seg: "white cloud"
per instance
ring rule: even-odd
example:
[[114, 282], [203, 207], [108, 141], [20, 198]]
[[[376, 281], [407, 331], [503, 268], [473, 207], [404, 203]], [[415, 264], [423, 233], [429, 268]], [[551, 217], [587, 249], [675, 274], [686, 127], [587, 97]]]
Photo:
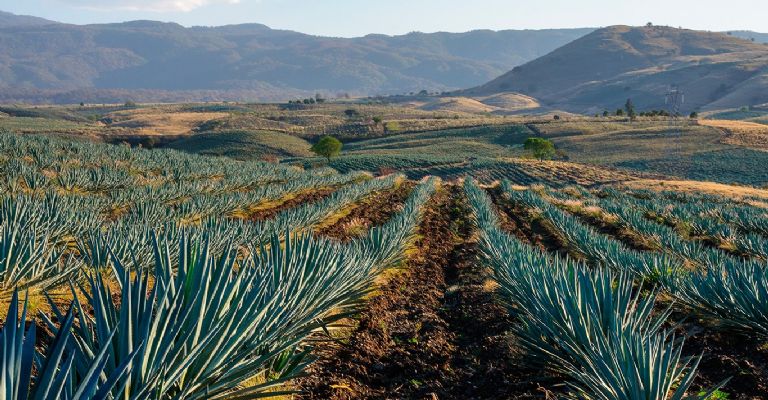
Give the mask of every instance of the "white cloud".
[[85, 8], [99, 10], [145, 11], [158, 12], [188, 12], [201, 7], [214, 4], [238, 4], [241, 0], [59, 0], [62, 2]]

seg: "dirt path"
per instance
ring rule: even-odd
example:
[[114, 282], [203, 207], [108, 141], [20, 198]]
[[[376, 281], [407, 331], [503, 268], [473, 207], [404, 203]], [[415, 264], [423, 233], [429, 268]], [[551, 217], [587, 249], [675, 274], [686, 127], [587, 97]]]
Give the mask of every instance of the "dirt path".
[[348, 241], [355, 237], [365, 234], [370, 228], [384, 224], [393, 216], [402, 209], [405, 202], [412, 192], [416, 184], [409, 181], [402, 183], [394, 188], [373, 194], [342, 218], [331, 225], [325, 227], [316, 232], [319, 235], [342, 241]]
[[548, 226], [545, 221], [538, 219], [531, 220], [527, 215], [527, 211], [522, 207], [513, 204], [502, 196], [500, 188], [497, 187], [487, 190], [494, 204], [502, 222], [502, 228], [514, 235], [520, 240], [535, 247], [564, 256], [568, 254], [568, 247], [561, 237], [556, 234], [556, 230], [553, 226]]
[[488, 399], [533, 398], [538, 396], [537, 386], [530, 383], [535, 372], [522, 370], [520, 366], [525, 365], [508, 334], [513, 322], [487, 288], [485, 271], [478, 266], [472, 228], [461, 186], [452, 186], [439, 191], [427, 207], [420, 229], [417, 251], [407, 260], [407, 268], [389, 278], [360, 315], [359, 324], [347, 341], [321, 347], [317, 353], [321, 360], [309, 370], [309, 377], [299, 383], [303, 399]]
[[328, 197], [340, 188], [338, 187], [327, 187], [314, 190], [302, 191], [289, 199], [273, 207], [258, 210], [249, 214], [249, 220], [254, 221], [263, 221], [273, 218], [282, 211], [300, 206], [300, 205], [318, 202]]

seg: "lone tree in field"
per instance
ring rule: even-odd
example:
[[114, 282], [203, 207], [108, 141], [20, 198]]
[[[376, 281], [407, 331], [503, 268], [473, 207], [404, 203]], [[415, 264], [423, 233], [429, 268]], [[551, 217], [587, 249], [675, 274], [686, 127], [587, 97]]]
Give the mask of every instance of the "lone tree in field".
[[312, 146], [311, 151], [320, 156], [327, 158], [328, 161], [330, 161], [332, 157], [338, 156], [341, 152], [343, 144], [337, 139], [331, 136], [325, 136]]
[[624, 107], [627, 115], [630, 119], [633, 122], [636, 118], [636, 114], [634, 105], [631, 99], [627, 99], [627, 100]]
[[556, 155], [555, 146], [551, 141], [546, 139], [532, 137], [527, 139], [524, 143], [524, 149], [530, 152], [536, 158], [540, 160], [548, 159], [552, 159]]

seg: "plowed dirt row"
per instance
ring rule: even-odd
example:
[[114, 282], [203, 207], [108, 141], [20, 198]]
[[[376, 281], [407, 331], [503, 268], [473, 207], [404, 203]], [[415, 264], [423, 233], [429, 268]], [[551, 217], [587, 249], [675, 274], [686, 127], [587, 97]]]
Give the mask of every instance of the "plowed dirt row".
[[488, 399], [533, 398], [543, 396], [533, 380], [541, 372], [525, 370], [523, 357], [516, 351], [510, 330], [514, 323], [489, 288], [485, 270], [479, 266], [473, 228], [469, 220], [469, 212], [460, 186], [442, 188], [427, 206], [420, 228], [420, 237], [403, 270], [391, 276], [361, 313], [358, 326], [347, 340], [331, 345], [322, 345], [316, 355], [321, 358], [300, 384], [303, 399]]
[[368, 231], [369, 228], [381, 225], [385, 223], [393, 216], [402, 209], [405, 202], [412, 192], [416, 184], [412, 182], [405, 182], [394, 188], [373, 194], [337, 222], [321, 229], [316, 234], [342, 241], [347, 241]]

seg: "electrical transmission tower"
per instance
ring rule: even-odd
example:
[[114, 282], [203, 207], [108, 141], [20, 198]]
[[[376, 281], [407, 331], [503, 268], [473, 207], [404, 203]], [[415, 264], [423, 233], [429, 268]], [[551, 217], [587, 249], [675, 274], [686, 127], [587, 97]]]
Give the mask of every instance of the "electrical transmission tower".
[[676, 85], [671, 85], [666, 94], [665, 102], [669, 116], [669, 132], [671, 143], [669, 143], [668, 150], [671, 154], [668, 154], [668, 159], [674, 166], [678, 173], [682, 174], [686, 171], [679, 170], [685, 166], [681, 161], [682, 154], [681, 149], [682, 126], [683, 122], [680, 113], [681, 108], [684, 102], [684, 92]]
[[680, 115], [680, 109], [684, 101], [684, 92], [676, 85], [672, 85], [667, 92], [666, 95], [665, 103], [667, 106], [670, 116], [673, 120], [678, 118]]

